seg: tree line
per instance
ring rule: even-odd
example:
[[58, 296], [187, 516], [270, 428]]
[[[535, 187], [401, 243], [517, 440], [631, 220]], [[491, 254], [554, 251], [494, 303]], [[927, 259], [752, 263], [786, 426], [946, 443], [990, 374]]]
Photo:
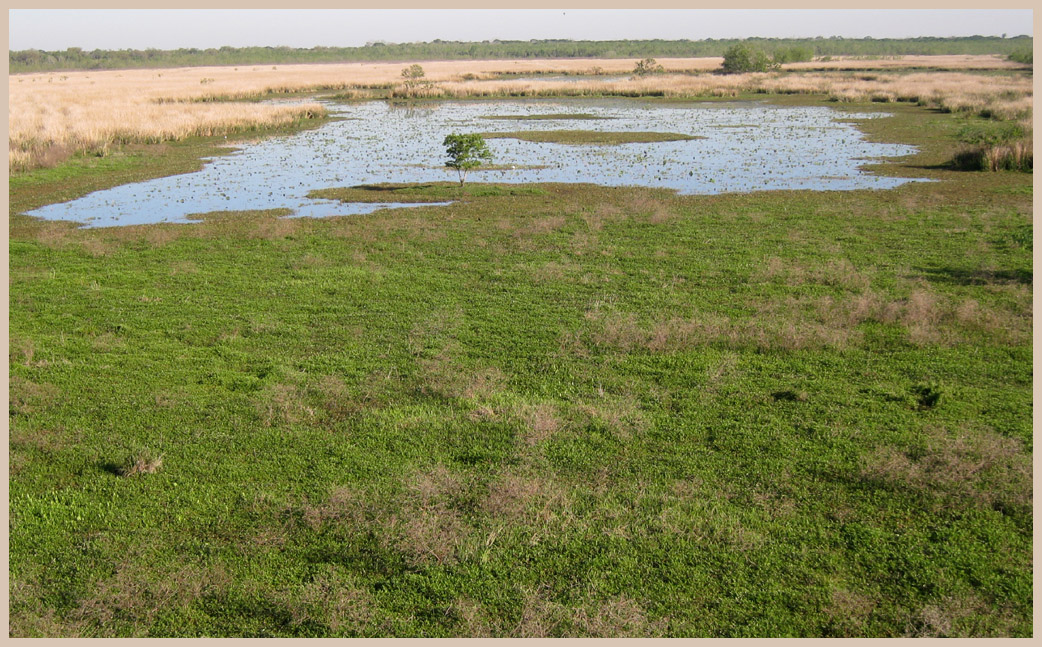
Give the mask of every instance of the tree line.
[[471, 42], [437, 40], [419, 43], [371, 43], [357, 47], [244, 47], [160, 49], [85, 50], [74, 46], [62, 51], [24, 50], [9, 52], [10, 73], [73, 70], [176, 67], [187, 66], [442, 60], [554, 58], [626, 58], [723, 56], [728, 49], [744, 43], [763, 51], [775, 61], [783, 61], [798, 51], [798, 58], [821, 56], [883, 56], [961, 54], [994, 54], [1008, 56], [1030, 56], [1034, 39], [1028, 36], [1004, 37], [971, 36], [946, 38], [934, 37], [891, 39], [823, 37], [795, 39], [762, 38], [687, 40], [629, 40], [583, 41], [555, 39], [520, 41], [503, 40]]

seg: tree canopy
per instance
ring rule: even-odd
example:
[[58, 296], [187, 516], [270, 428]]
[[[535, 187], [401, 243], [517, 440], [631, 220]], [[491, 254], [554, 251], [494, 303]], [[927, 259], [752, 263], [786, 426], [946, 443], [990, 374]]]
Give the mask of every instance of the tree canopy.
[[454, 134], [445, 137], [443, 143], [446, 147], [449, 158], [446, 162], [446, 166], [457, 170], [461, 187], [463, 186], [468, 172], [481, 166], [483, 162], [491, 161], [492, 155], [483, 137], [479, 134]]

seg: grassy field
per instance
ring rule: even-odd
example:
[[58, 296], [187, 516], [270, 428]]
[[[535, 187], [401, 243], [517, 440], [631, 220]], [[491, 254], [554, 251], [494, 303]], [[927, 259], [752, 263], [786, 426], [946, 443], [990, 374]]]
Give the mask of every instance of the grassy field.
[[388, 185], [331, 189], [326, 198], [457, 202], [325, 220], [283, 219], [279, 211], [203, 214], [199, 223], [84, 230], [16, 215], [19, 210], [134, 177], [186, 170], [215, 140], [191, 140], [155, 154], [83, 161], [12, 177], [10, 236], [10, 631], [15, 636], [1023, 636], [1032, 635], [1032, 174], [949, 171], [959, 132], [982, 119], [903, 105], [886, 105], [895, 116], [862, 123], [871, 138], [919, 145], [921, 155], [876, 166], [878, 172], [937, 179], [888, 191], [681, 196], [662, 190], [571, 185]]

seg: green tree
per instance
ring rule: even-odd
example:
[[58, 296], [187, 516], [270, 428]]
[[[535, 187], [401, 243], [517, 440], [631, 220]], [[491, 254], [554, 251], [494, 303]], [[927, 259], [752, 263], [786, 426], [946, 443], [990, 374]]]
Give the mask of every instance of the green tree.
[[755, 72], [764, 72], [777, 67], [777, 63], [773, 61], [761, 50], [744, 43], [738, 43], [725, 51], [722, 72], [728, 74]]
[[644, 76], [652, 74], [665, 72], [663, 66], [658, 64], [654, 58], [645, 58], [637, 63], [634, 69], [634, 74], [637, 76]]
[[447, 149], [448, 159], [445, 165], [450, 168], [456, 169], [458, 173], [461, 187], [463, 186], [468, 172], [481, 166], [483, 162], [491, 161], [492, 155], [483, 137], [479, 134], [454, 134], [445, 137], [443, 144]]
[[401, 75], [406, 85], [409, 86], [415, 85], [422, 82], [425, 76], [425, 72], [420, 64], [413, 64], [412, 65], [403, 69]]

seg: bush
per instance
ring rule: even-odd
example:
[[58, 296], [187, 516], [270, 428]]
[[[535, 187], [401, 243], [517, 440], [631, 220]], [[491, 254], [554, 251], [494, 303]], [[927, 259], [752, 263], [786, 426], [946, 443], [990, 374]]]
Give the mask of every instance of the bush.
[[1029, 49], [1021, 50], [1011, 53], [1008, 57], [1009, 60], [1025, 64], [1033, 65], [1033, 51]]
[[656, 74], [664, 72], [663, 66], [658, 64], [654, 58], [645, 58], [637, 63], [634, 69], [634, 74], [637, 76], [645, 76], [651, 74]]
[[780, 48], [774, 51], [773, 58], [774, 64], [780, 64], [809, 61], [813, 59], [814, 51], [811, 47], [806, 47], [792, 46], [794, 47]]
[[726, 74], [733, 74], [755, 72], [765, 72], [779, 66], [767, 54], [760, 50], [743, 43], [739, 43], [725, 51], [722, 72]]

